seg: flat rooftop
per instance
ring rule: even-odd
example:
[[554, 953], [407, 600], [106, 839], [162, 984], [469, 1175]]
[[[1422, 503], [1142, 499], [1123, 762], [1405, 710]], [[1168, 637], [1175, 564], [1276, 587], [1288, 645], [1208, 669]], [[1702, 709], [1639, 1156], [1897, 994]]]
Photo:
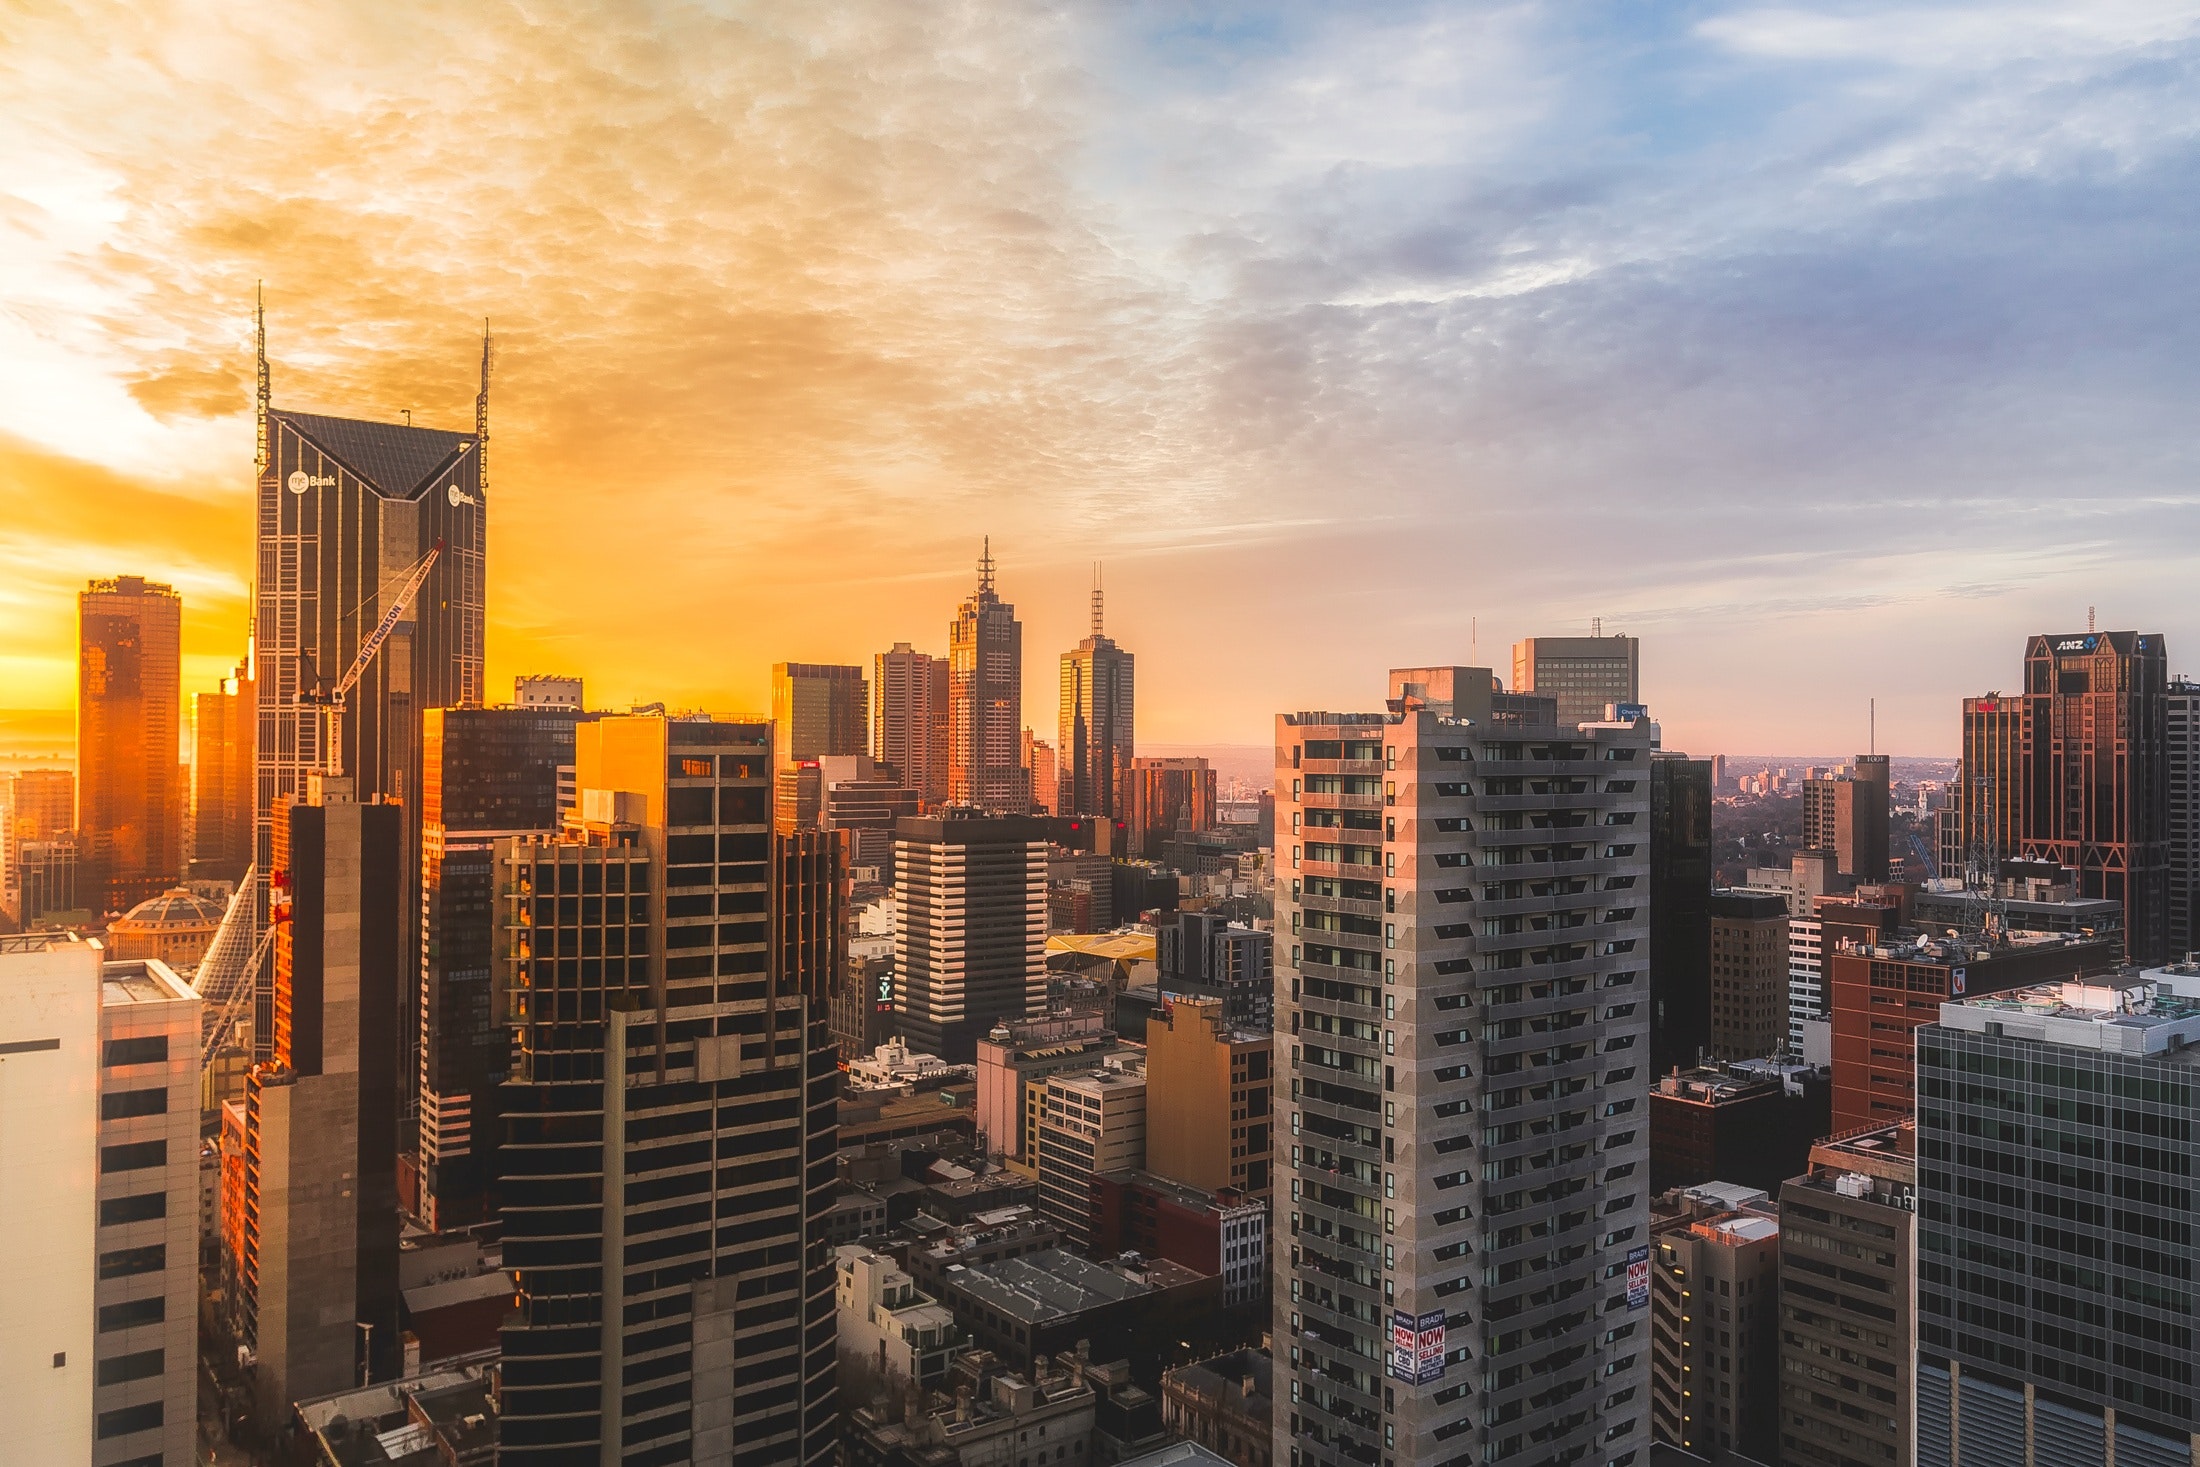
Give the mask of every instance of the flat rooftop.
[[2187, 1047], [2200, 1039], [2200, 967], [2182, 964], [2170, 967], [2053, 982], [1943, 1003], [1939, 1022], [1944, 1028], [2000, 1035], [2080, 1049], [2191, 1060]]
[[1203, 1277], [1196, 1272], [1165, 1260], [1145, 1260], [1134, 1270], [1094, 1263], [1058, 1248], [980, 1265], [950, 1267], [943, 1283], [1026, 1325], [1047, 1324]]
[[194, 991], [164, 963], [157, 960], [104, 961], [101, 970], [103, 1007], [143, 1003], [168, 1003], [196, 999]]

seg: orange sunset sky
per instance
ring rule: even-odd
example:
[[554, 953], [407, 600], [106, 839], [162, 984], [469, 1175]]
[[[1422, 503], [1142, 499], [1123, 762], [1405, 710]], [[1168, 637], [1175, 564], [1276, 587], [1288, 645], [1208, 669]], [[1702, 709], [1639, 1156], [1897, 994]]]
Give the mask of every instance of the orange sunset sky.
[[1848, 753], [1876, 695], [1882, 751], [1949, 751], [1959, 696], [2014, 682], [2026, 632], [2131, 624], [2192, 646], [2195, 180], [2194, 21], [2177, 7], [1920, 5], [1900, 27], [1833, 5], [1307, 7], [466, 3], [294, 7], [155, 2], [8, 6], [0, 41], [0, 710], [66, 710], [74, 700], [74, 593], [88, 577], [137, 572], [184, 594], [187, 692], [210, 687], [242, 650], [251, 548], [251, 296], [264, 279], [277, 406], [467, 427], [483, 317], [493, 323], [489, 682], [536, 670], [583, 674], [594, 702], [765, 709], [773, 660], [862, 661], [899, 639], [937, 652], [986, 534], [1025, 626], [1026, 722], [1052, 738], [1057, 654], [1084, 633], [1093, 563], [1105, 562], [1110, 632], [1137, 654], [1141, 742], [1263, 744], [1278, 709], [1372, 707], [1389, 664], [1506, 660], [1514, 637], [1618, 629], [1644, 638], [1645, 694], [1674, 748]]

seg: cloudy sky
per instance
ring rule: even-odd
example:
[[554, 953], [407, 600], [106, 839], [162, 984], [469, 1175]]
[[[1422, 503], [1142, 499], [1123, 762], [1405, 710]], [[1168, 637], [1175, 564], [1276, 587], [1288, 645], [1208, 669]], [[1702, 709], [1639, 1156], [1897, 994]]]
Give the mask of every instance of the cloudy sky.
[[1677, 748], [1837, 753], [1859, 746], [1876, 695], [1882, 750], [1950, 750], [1957, 696], [2014, 682], [2024, 633], [2103, 624], [2166, 632], [2175, 670], [2200, 673], [2191, 555], [2200, 537], [2200, 5], [2163, 0], [2009, 3], [1266, 5], [452, 3], [295, 6], [147, 1], [8, 7], [0, 24], [0, 709], [65, 708], [73, 698], [73, 591], [88, 575], [146, 573], [187, 597], [187, 684], [207, 687], [241, 649], [250, 550], [250, 303], [265, 280], [277, 405], [464, 427], [484, 316], [495, 326], [490, 672], [579, 671], [597, 700], [761, 708], [772, 660], [857, 661], [898, 639], [936, 650], [988, 533], [1026, 634], [1027, 722], [1051, 726], [1055, 654], [1083, 633], [1092, 564], [1105, 562], [1110, 630], [1138, 654], [1143, 740], [1263, 742], [1276, 709], [1369, 707], [1392, 663], [1506, 661], [1512, 638], [1623, 629], [1644, 639], [1645, 693]]

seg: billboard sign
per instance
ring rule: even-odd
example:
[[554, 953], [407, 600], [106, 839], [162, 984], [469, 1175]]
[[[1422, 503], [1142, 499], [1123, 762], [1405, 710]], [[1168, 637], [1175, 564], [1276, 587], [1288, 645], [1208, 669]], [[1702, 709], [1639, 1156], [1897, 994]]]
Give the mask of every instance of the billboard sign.
[[1637, 1246], [1627, 1255], [1627, 1306], [1631, 1312], [1648, 1306], [1650, 1292], [1650, 1249], [1646, 1246]]
[[1402, 1310], [1394, 1310], [1389, 1375], [1408, 1384], [1425, 1384], [1441, 1378], [1445, 1368], [1446, 1338], [1446, 1312], [1438, 1310], [1415, 1315]]

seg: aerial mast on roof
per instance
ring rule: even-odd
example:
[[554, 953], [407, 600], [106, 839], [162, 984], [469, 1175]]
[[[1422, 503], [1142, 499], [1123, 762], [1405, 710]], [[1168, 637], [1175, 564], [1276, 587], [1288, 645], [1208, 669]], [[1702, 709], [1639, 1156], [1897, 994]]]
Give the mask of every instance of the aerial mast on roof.
[[269, 418], [271, 391], [271, 376], [266, 350], [266, 339], [264, 319], [264, 282], [256, 282], [255, 329], [256, 373], [256, 473], [264, 480], [271, 468], [271, 448], [269, 432]]

